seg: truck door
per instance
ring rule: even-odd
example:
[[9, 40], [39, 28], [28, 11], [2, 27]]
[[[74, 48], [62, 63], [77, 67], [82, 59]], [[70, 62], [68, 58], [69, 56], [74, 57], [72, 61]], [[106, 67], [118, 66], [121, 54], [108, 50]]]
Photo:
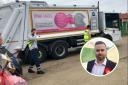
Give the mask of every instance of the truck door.
[[105, 23], [106, 25], [105, 32], [111, 35], [114, 41], [119, 40], [121, 36], [121, 33], [119, 29], [119, 13], [105, 13]]
[[118, 29], [119, 27], [119, 14], [117, 13], [105, 13], [106, 26], [108, 28], [114, 28], [120, 30]]

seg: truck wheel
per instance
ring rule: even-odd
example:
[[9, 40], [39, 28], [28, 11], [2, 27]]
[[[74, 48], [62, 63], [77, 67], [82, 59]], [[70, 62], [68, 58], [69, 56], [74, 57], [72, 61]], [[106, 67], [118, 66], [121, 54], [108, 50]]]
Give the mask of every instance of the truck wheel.
[[47, 54], [45, 49], [40, 47], [39, 49], [39, 53], [38, 57], [40, 62], [44, 62], [47, 58]]
[[51, 55], [53, 59], [61, 59], [65, 57], [66, 57], [66, 56], [68, 53], [68, 43], [67, 42], [62, 40], [57, 40], [59, 41], [55, 41], [51, 46], [51, 52], [52, 54]]

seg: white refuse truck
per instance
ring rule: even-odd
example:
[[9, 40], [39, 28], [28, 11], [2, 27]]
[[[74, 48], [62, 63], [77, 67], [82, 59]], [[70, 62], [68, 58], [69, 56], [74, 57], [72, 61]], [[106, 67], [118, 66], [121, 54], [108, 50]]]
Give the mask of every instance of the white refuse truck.
[[121, 37], [121, 33], [119, 29], [119, 14], [117, 13], [107, 13], [99, 12], [97, 6], [84, 7], [82, 6], [73, 5], [72, 7], [70, 6], [56, 6], [56, 3], [52, 6], [47, 6], [49, 5], [45, 2], [33, 1], [29, 2], [25, 1], [26, 2], [18, 2], [6, 4], [0, 6], [0, 33], [1, 33], [4, 40], [4, 44], [8, 50], [12, 52], [16, 46], [20, 46], [24, 50], [26, 46], [26, 42], [28, 39], [28, 35], [32, 34], [31, 33], [31, 29], [36, 29], [37, 33], [37, 37], [39, 49], [42, 54], [42, 61], [49, 54], [52, 58], [57, 59], [63, 58], [67, 55], [68, 51], [68, 48], [80, 46], [84, 44], [83, 36], [85, 28], [88, 26], [86, 25], [91, 25], [91, 33], [93, 37], [102, 36], [100, 37], [105, 37], [111, 40], [116, 41], [120, 39]]

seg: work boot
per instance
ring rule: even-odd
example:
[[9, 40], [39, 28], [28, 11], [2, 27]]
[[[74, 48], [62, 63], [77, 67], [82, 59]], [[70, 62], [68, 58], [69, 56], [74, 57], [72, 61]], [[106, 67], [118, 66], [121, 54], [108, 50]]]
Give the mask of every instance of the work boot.
[[41, 70], [37, 71], [37, 74], [44, 74], [45, 72]]
[[35, 73], [35, 71], [31, 69], [28, 69], [28, 73]]

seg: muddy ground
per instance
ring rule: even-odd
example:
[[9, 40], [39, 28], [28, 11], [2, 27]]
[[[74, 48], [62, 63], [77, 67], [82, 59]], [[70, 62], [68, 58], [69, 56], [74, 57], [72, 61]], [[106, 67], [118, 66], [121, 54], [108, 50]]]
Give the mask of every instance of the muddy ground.
[[82, 67], [80, 63], [79, 55], [80, 51], [78, 48], [70, 52], [68, 56], [66, 58], [59, 60], [48, 60], [46, 61], [41, 65], [45, 72], [45, 74], [42, 74], [42, 75], [34, 73], [34, 74], [27, 73], [27, 67], [29, 66], [24, 66], [24, 75], [23, 75], [27, 81], [29, 85], [127, 85], [128, 83], [128, 61], [127, 63], [128, 57], [128, 37], [123, 37], [120, 41], [116, 42], [115, 42], [118, 48], [120, 55], [120, 60], [117, 67], [113, 72], [113, 73], [107, 76], [103, 77], [95, 77], [87, 73]]

